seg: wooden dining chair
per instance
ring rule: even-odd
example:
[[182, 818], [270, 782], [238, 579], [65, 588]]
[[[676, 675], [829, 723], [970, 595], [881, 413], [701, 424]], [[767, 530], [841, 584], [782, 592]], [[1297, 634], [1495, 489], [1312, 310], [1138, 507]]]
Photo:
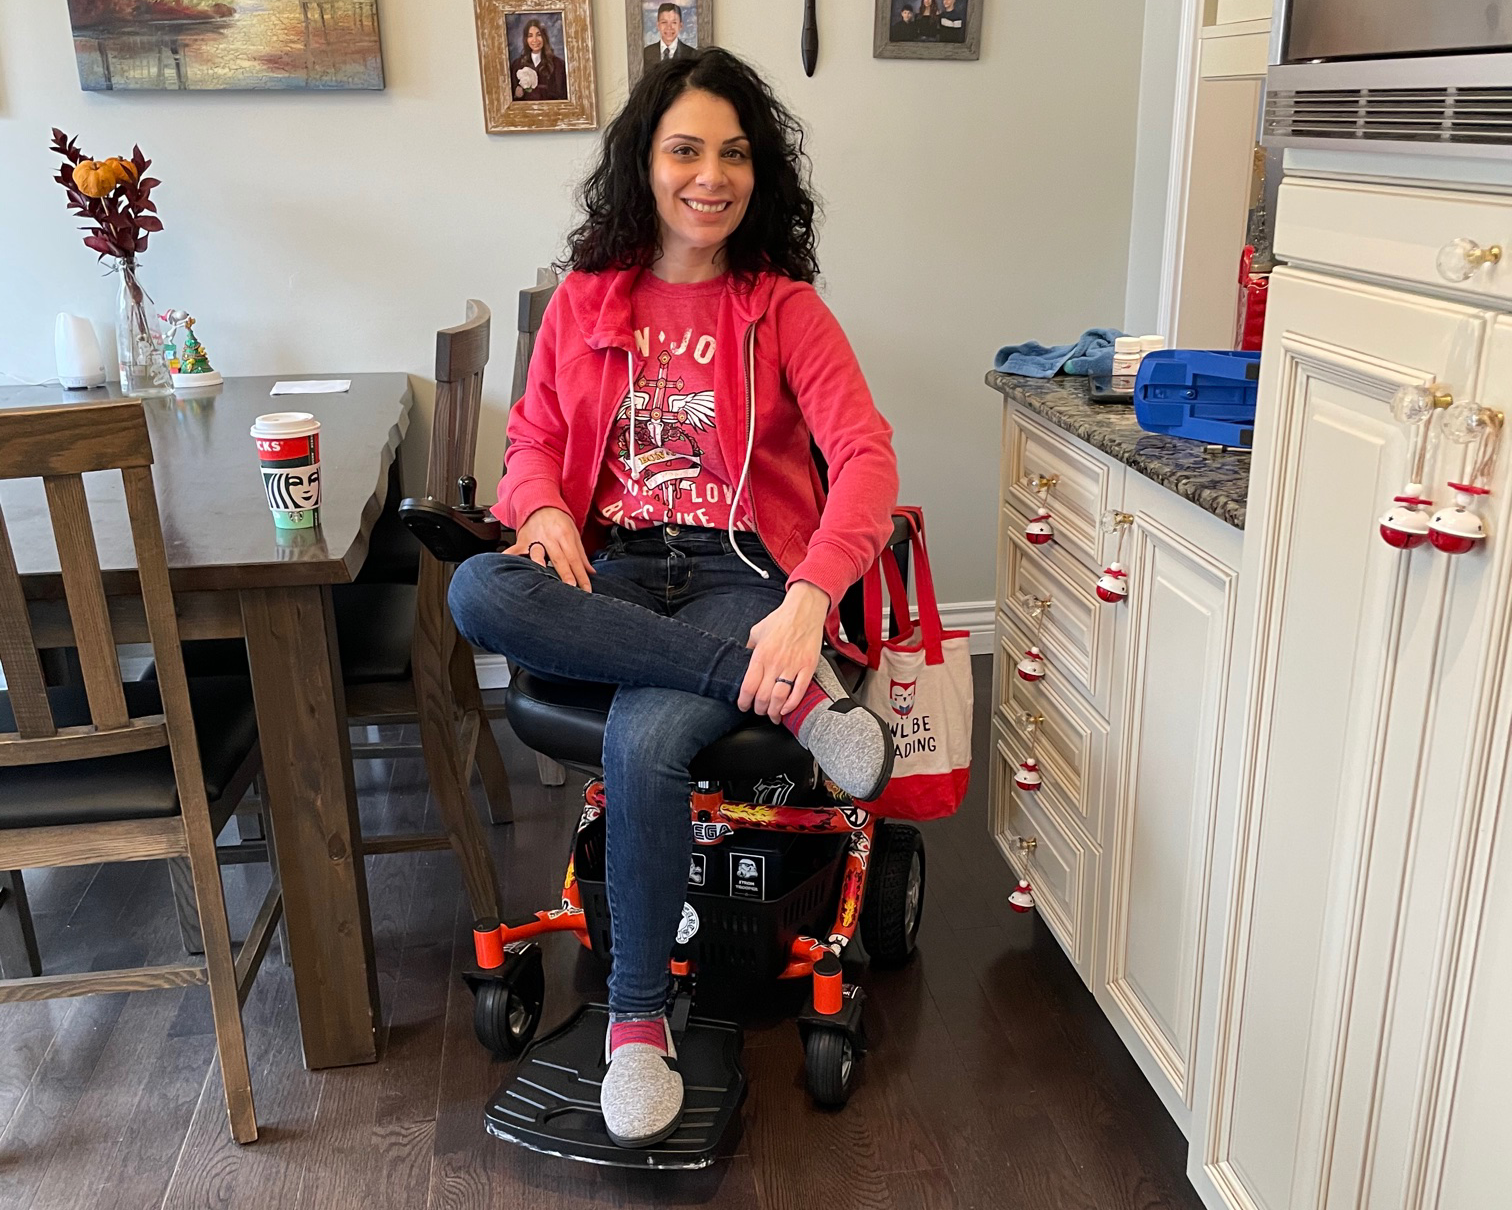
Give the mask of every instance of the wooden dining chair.
[[[0, 479], [42, 478], [83, 684], [47, 688], [3, 512], [0, 516], [0, 664], [7, 682], [0, 708], [0, 865], [20, 869], [188, 857], [206, 953], [202, 962], [32, 977], [23, 971], [0, 981], [0, 1003], [208, 984], [231, 1131], [237, 1142], [251, 1142], [258, 1134], [240, 1009], [260, 964], [283, 904], [276, 878], [244, 944], [233, 955], [211, 821], [210, 798], [239, 797], [256, 768], [256, 723], [249, 685], [224, 678], [191, 687], [185, 673], [152, 472], [152, 451], [143, 407], [139, 400], [0, 412]], [[137, 563], [141, 600], [157, 670], [156, 682], [123, 684], [82, 475], [118, 470]]]
[[[559, 283], [558, 275], [551, 268], [539, 268], [536, 285], [520, 290], [517, 315], [517, 335], [511, 394], [511, 401], [519, 401], [525, 392], [531, 358], [547, 307]], [[560, 786], [566, 782], [566, 768], [541, 753], [535, 753], [537, 773], [542, 786]]]
[[[469, 794], [472, 771], [479, 771], [493, 823], [512, 822], [512, 806], [507, 775], [477, 680], [474, 652], [456, 631], [446, 600], [453, 569], [422, 550], [416, 585], [358, 583], [340, 586], [332, 593], [343, 660], [349, 721], [357, 726], [417, 722], [426, 766], [445, 834], [364, 836], [366, 853], [452, 847], [459, 861], [475, 918], [500, 916], [497, 876], [487, 838]], [[484, 371], [489, 357], [491, 314], [483, 302], [468, 300], [464, 323], [437, 332], [436, 394], [426, 480], [426, 495], [452, 504], [458, 501], [458, 478], [473, 473]], [[403, 754], [395, 745], [354, 745], [354, 757]]]

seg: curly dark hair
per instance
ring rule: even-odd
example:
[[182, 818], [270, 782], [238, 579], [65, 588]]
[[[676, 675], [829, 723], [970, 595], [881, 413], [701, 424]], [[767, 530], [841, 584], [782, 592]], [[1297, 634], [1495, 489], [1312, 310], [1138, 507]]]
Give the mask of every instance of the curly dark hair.
[[658, 211], [648, 174], [652, 139], [664, 113], [683, 92], [696, 89], [723, 98], [732, 105], [751, 147], [755, 186], [744, 217], [725, 245], [725, 267], [738, 279], [749, 280], [765, 270], [811, 284], [818, 275], [816, 222], [821, 210], [810, 190], [804, 128], [747, 63], [721, 48], [708, 48], [694, 58], [667, 60], [647, 70], [605, 132], [597, 162], [577, 192], [584, 219], [568, 238], [568, 251], [560, 267], [591, 273], [614, 268], [649, 267], [660, 254]]

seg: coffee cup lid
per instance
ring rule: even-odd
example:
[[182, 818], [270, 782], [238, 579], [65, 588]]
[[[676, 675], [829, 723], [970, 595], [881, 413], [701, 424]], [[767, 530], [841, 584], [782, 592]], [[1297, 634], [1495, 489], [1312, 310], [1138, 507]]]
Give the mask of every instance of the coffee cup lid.
[[267, 438], [287, 438], [305, 435], [319, 430], [320, 424], [310, 412], [278, 412], [257, 417], [250, 431], [252, 436]]

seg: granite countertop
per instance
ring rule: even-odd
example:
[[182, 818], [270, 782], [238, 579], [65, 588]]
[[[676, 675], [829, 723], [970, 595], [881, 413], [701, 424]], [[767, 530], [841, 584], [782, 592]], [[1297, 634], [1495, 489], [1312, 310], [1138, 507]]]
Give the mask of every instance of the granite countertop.
[[1046, 420], [1239, 529], [1244, 529], [1251, 455], [1233, 451], [1209, 452], [1202, 441], [1146, 433], [1138, 426], [1132, 405], [1091, 403], [1088, 397], [1088, 380], [1082, 376], [1058, 376], [1047, 380], [990, 371], [986, 377], [987, 384]]

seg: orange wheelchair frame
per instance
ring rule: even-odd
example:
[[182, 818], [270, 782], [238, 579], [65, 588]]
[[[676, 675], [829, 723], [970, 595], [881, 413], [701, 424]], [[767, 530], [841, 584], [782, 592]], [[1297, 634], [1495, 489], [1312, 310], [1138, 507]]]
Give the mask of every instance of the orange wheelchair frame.
[[[691, 794], [690, 807], [695, 845], [716, 846], [736, 829], [849, 837], [833, 927], [824, 942], [804, 934], [795, 938], [780, 979], [812, 978], [813, 1011], [826, 1017], [841, 1013], [845, 1000], [839, 957], [853, 938], [860, 920], [876, 820], [867, 810], [846, 802], [837, 805], [793, 806], [726, 801], [718, 790]], [[502, 967], [509, 947], [550, 932], [571, 932], [587, 948], [592, 948], [576, 874], [575, 856], [569, 857], [560, 907], [536, 912], [534, 919], [515, 925], [483, 920], [474, 927], [476, 961], [483, 972]], [[577, 830], [579, 834], [602, 815], [606, 803], [602, 780], [589, 782]], [[673, 958], [670, 972], [679, 978], [691, 975], [691, 963]]]

